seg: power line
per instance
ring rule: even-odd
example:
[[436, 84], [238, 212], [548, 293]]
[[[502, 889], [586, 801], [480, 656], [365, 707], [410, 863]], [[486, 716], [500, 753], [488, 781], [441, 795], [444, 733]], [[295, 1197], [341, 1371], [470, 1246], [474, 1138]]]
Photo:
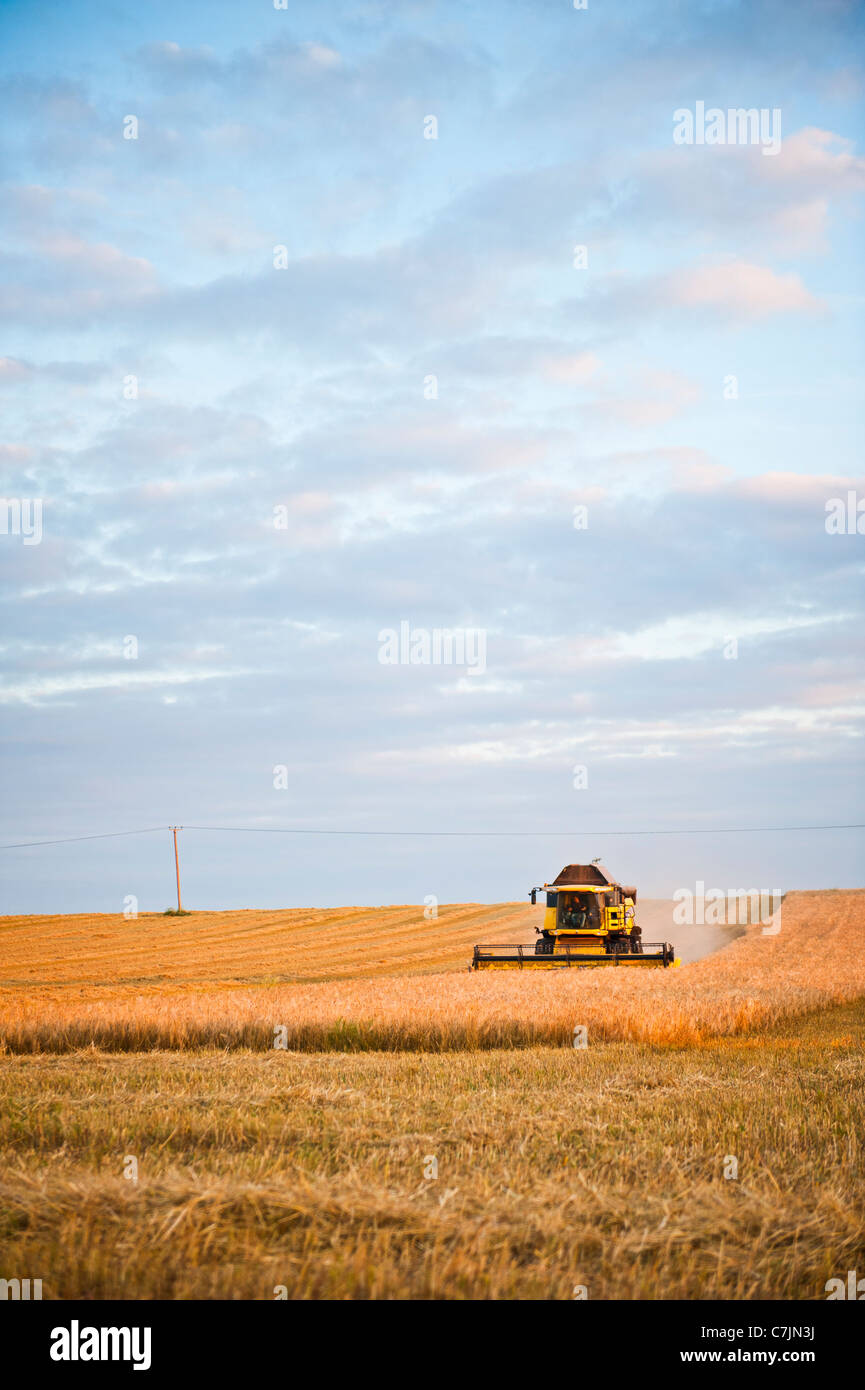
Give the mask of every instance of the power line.
[[167, 828], [160, 826], [122, 832], [112, 832], [101, 834], [71, 837], [60, 839], [33, 841], [0, 846], [0, 850], [17, 848], [70, 843], [91, 840], [122, 837], [155, 832]]
[[206, 831], [224, 831], [234, 833], [281, 833], [301, 835], [319, 835], [429, 837], [579, 837], [587, 838], [603, 837], [737, 833], [795, 832], [800, 831], [828, 831], [865, 828], [865, 823], [813, 826], [714, 827], [696, 828], [621, 830], [607, 830], [478, 831], [319, 829], [283, 827], [235, 827], [186, 825], [184, 829]]
[[[829, 825], [676, 828], [672, 829], [504, 831], [379, 830], [278, 827], [205, 826], [185, 825], [186, 830], [211, 831], [230, 833], [270, 833], [318, 836], [406, 837], [419, 838], [472, 838], [485, 837], [508, 838], [590, 838], [677, 835], [821, 832], [857, 829], [865, 829], [865, 822]], [[121, 832], [115, 832], [18, 843], [0, 846], [0, 850], [54, 845], [154, 833], [171, 827], [159, 826]]]

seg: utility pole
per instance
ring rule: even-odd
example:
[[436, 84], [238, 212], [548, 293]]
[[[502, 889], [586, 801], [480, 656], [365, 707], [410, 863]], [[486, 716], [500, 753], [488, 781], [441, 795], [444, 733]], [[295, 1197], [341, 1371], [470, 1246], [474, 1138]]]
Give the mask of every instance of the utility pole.
[[178, 849], [177, 838], [177, 831], [183, 827], [177, 826], [168, 827], [173, 833], [176, 872], [177, 894], [177, 910], [179, 914], [182, 910]]

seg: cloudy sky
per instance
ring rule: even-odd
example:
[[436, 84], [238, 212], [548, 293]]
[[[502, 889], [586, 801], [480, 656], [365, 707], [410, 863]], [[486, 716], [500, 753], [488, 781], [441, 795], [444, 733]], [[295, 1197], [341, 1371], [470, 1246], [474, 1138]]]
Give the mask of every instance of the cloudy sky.
[[[516, 899], [571, 860], [603, 856], [615, 873], [657, 896], [694, 883], [791, 889], [862, 884], [861, 832], [732, 834], [733, 828], [862, 822], [862, 535], [827, 532], [827, 502], [863, 498], [862, 6], [842, 0], [611, 0], [478, 3], [202, 0], [129, 6], [102, 0], [5, 0], [2, 9], [2, 492], [7, 499], [42, 499], [42, 539], [2, 534], [4, 844], [166, 826], [539, 832], [535, 837], [309, 837], [183, 830], [184, 894], [197, 907]], [[128, 893], [150, 910], [172, 903], [173, 861], [167, 832], [2, 852], [3, 911], [119, 910]], [[699, 104], [780, 112], [781, 145], [675, 143], [675, 112]], [[382, 663], [380, 634], [404, 622], [412, 633], [474, 628], [486, 635], [486, 666]]]

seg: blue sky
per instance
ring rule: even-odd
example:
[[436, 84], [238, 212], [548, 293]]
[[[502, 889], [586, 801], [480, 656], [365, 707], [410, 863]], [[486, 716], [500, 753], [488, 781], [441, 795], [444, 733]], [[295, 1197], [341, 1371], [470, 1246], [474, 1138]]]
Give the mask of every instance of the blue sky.
[[[849, 3], [488, 4], [5, 4], [1, 5], [3, 110], [0, 296], [3, 496], [44, 500], [41, 544], [2, 534], [4, 843], [166, 824], [558, 832], [547, 839], [363, 839], [183, 832], [186, 897], [197, 907], [516, 898], [570, 860], [603, 856], [615, 873], [657, 896], [697, 882], [785, 889], [862, 883], [861, 833], [732, 835], [725, 827], [862, 821], [862, 535], [826, 533], [826, 502], [865, 491], [862, 470], [862, 9]], [[117, 910], [130, 893], [148, 910], [172, 901], [168, 834], [3, 852], [3, 911]], [[381, 664], [378, 634], [407, 620], [414, 629], [479, 628], [487, 634], [487, 671]], [[674, 112], [696, 105], [780, 110], [782, 146], [674, 144]], [[683, 828], [698, 835], [616, 838], [606, 832]]]

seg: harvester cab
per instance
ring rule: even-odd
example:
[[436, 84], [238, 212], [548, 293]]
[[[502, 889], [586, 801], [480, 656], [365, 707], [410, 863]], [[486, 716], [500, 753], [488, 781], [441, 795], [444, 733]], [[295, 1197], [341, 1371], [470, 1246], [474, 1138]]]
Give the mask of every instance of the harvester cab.
[[602, 966], [670, 967], [679, 965], [673, 946], [668, 943], [644, 943], [636, 918], [637, 888], [620, 885], [597, 860], [588, 865], [568, 864], [553, 882], [532, 888], [529, 895], [532, 904], [537, 906], [537, 894], [545, 894], [545, 911], [542, 925], [534, 927], [539, 940], [532, 945], [475, 946], [472, 968], [596, 968]]

